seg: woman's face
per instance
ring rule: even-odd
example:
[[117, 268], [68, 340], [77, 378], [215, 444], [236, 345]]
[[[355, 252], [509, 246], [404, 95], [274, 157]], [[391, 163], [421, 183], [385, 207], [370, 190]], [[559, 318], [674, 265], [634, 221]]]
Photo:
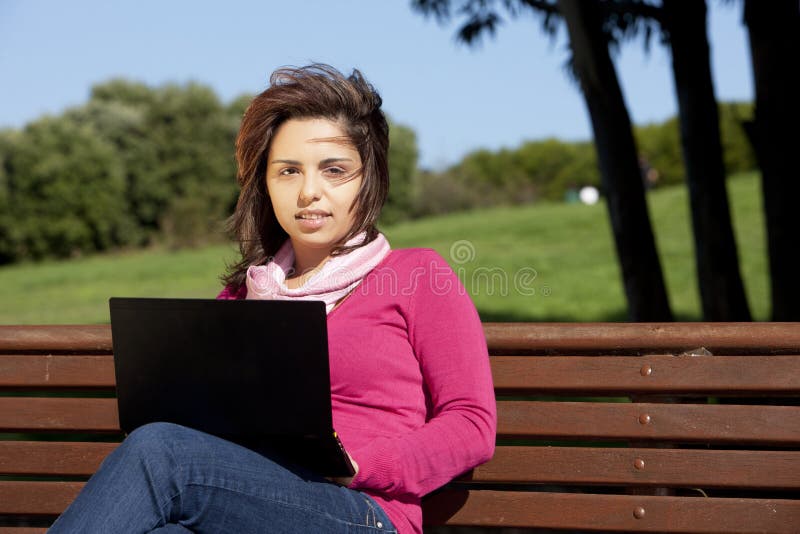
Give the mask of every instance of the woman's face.
[[332, 249], [354, 226], [355, 201], [362, 182], [360, 155], [342, 129], [335, 122], [321, 118], [289, 119], [281, 125], [273, 137], [267, 160], [266, 184], [276, 218], [291, 240], [298, 262], [302, 259], [304, 263], [320, 261], [329, 255]]

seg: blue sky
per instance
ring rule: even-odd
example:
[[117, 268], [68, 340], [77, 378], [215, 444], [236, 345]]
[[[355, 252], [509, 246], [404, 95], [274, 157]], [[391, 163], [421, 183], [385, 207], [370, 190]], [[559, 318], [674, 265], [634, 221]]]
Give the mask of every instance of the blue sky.
[[[542, 33], [538, 21], [529, 15], [504, 23], [495, 37], [472, 49], [454, 41], [455, 23], [442, 26], [411, 11], [408, 0], [234, 0], [223, 2], [176, 0], [111, 1], [104, 0], [0, 0], [0, 127], [19, 127], [44, 113], [57, 114], [67, 107], [86, 102], [92, 84], [120, 75], [153, 85], [194, 80], [210, 85], [224, 101], [264, 89], [270, 72], [280, 66], [322, 61], [345, 71], [357, 66], [382, 94], [386, 111], [395, 120], [413, 128], [417, 133], [422, 165], [437, 168], [455, 162], [472, 149], [516, 146], [525, 140], [554, 136], [570, 140], [590, 138], [590, 126], [582, 98], [563, 68], [566, 52], [563, 31], [554, 42]], [[655, 41], [648, 56], [639, 41], [625, 44], [616, 62], [630, 112], [635, 123], [663, 120], [676, 112], [669, 57]], [[746, 33], [741, 23], [741, 1], [725, 7], [711, 0], [709, 28], [712, 47], [712, 67], [718, 100], [750, 100], [753, 94]]]

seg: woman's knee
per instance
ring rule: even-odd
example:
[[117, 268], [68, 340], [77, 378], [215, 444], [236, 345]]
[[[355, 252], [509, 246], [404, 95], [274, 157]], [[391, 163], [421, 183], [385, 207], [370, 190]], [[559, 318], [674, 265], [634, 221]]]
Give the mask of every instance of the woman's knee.
[[153, 422], [138, 427], [127, 436], [126, 440], [141, 441], [146, 443], [153, 442], [158, 442], [169, 441], [175, 436], [181, 435], [190, 429], [177, 424], [166, 422]]
[[126, 452], [143, 456], [152, 459], [167, 455], [174, 457], [175, 446], [176, 442], [186, 440], [185, 435], [190, 429], [172, 423], [160, 422], [155, 422], [138, 427], [126, 437], [121, 446]]

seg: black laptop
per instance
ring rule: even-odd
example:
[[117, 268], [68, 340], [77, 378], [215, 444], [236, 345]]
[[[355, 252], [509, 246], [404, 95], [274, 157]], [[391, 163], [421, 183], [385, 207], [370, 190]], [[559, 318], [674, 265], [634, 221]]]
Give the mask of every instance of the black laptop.
[[273, 453], [324, 476], [349, 476], [355, 472], [332, 426], [330, 383], [325, 305], [317, 301], [281, 301], [185, 299], [110, 298], [110, 309], [120, 425], [127, 434], [143, 424], [160, 421], [176, 423], [219, 436], [257, 450]]

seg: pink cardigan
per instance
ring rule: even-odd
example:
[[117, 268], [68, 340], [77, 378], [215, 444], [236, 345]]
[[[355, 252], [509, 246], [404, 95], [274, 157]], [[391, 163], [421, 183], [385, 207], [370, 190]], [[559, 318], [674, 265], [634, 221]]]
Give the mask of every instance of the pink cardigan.
[[[481, 323], [474, 306], [455, 273], [439, 255], [428, 249], [393, 250], [363, 281], [349, 297], [328, 315], [333, 421], [346, 449], [358, 463], [359, 471], [349, 487], [366, 492], [382, 506], [400, 533], [422, 531], [421, 497], [473, 467], [488, 460], [493, 455], [496, 429], [496, 409], [487, 351]], [[218, 298], [244, 298], [247, 289], [232, 291], [226, 288]]]

